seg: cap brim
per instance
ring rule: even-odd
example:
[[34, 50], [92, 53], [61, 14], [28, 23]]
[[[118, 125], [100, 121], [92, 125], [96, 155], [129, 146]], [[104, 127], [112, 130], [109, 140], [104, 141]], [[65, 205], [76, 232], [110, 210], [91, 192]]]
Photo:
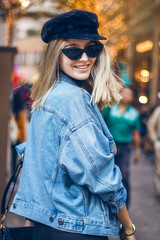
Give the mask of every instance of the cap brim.
[[74, 34], [73, 33], [71, 34], [59, 33], [61, 34], [57, 34], [53, 36], [42, 35], [41, 33], [41, 36], [42, 40], [46, 43], [48, 43], [53, 40], [58, 39], [79, 39], [94, 40], [105, 40], [108, 38], [103, 37], [98, 34], [81, 34], [83, 33], [77, 34], [78, 33]]
[[103, 37], [97, 34], [71, 34], [71, 35], [65, 38], [66, 39], [85, 39], [90, 40], [88, 39], [95, 40], [105, 40], [108, 38], [104, 37]]

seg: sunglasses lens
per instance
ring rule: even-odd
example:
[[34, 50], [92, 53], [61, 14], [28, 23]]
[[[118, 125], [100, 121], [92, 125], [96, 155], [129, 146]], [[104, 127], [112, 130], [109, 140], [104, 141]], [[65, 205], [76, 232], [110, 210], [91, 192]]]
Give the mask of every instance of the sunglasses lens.
[[76, 48], [64, 48], [62, 51], [68, 58], [74, 61], [79, 59], [81, 58], [83, 53], [85, 52], [86, 53], [88, 57], [93, 58], [97, 57], [100, 53], [102, 51], [103, 45], [104, 44], [99, 43], [97, 44], [91, 45], [85, 48], [86, 49]]
[[89, 46], [86, 48], [86, 52], [88, 56], [88, 57], [93, 58], [97, 57], [99, 55], [102, 50], [103, 46], [103, 44], [97, 44]]
[[72, 60], [77, 60], [81, 58], [83, 52], [82, 49], [76, 48], [65, 48], [67, 49], [63, 49], [62, 51], [66, 56]]

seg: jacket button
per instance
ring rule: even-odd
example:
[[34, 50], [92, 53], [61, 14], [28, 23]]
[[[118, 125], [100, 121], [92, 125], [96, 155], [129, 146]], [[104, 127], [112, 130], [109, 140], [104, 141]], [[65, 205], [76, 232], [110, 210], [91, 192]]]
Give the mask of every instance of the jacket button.
[[51, 217], [49, 218], [50, 222], [53, 222], [53, 217]]
[[16, 208], [16, 204], [14, 202], [13, 206], [14, 210]]
[[58, 221], [60, 225], [63, 225], [63, 221], [60, 220]]

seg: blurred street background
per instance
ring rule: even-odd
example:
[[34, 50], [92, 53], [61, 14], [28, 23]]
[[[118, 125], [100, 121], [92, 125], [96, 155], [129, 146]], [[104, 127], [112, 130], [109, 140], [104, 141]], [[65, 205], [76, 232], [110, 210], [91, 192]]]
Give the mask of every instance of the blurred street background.
[[[1, 0], [0, 3], [0, 105], [1, 112], [0, 123], [0, 201], [7, 182], [16, 165], [17, 157], [15, 150], [16, 144], [26, 141], [31, 115], [31, 110], [32, 100], [30, 97], [30, 90], [33, 84], [38, 78], [38, 69], [46, 44], [42, 42], [40, 35], [41, 29], [46, 20], [59, 14], [76, 8], [95, 12], [99, 16], [100, 26], [99, 32], [108, 38], [104, 43], [108, 48], [114, 71], [123, 79], [126, 84], [130, 84], [134, 87], [135, 95], [133, 105], [139, 113], [141, 124], [139, 131], [141, 136], [141, 148], [142, 152], [140, 162], [136, 165], [132, 162], [130, 170], [131, 186], [131, 202], [129, 210], [131, 217], [137, 228], [137, 240], [160, 240], [160, 197], [156, 196], [154, 183], [155, 161], [155, 150], [154, 145], [155, 141], [152, 135], [153, 131], [149, 126], [150, 134], [148, 128], [148, 121], [160, 103], [160, 0], [68, 0]], [[7, 220], [8, 225], [16, 226], [24, 225], [24, 219], [10, 214]], [[160, 148], [160, 132], [157, 131], [156, 146]]]

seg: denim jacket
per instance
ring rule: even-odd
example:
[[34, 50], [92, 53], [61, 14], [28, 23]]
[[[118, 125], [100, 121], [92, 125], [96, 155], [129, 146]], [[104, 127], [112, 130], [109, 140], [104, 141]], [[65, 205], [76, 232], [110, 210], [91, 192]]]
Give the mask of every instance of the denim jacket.
[[77, 85], [76, 81], [68, 76], [62, 73], [59, 81], [49, 94], [44, 104], [33, 112], [30, 125], [27, 142], [17, 146], [19, 156], [25, 152], [23, 167], [18, 191], [12, 203], [10, 211], [29, 219], [39, 222], [60, 230], [92, 235], [112, 236], [114, 237], [118, 236], [119, 231], [117, 218], [115, 214], [123, 207], [126, 199], [126, 191], [121, 181], [122, 179], [119, 168], [114, 163], [114, 156], [116, 149], [114, 141], [100, 113], [96, 104], [94, 104], [89, 93]]

